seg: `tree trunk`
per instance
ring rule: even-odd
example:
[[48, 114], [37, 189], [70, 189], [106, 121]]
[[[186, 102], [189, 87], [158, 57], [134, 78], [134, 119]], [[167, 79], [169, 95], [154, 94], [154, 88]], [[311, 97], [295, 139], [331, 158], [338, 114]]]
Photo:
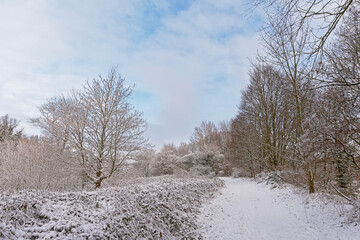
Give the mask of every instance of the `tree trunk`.
[[99, 180], [95, 182], [95, 189], [101, 188], [100, 187], [103, 179], [99, 179]]
[[314, 177], [310, 168], [310, 163], [307, 163], [306, 169], [308, 174], [307, 173], [308, 177], [308, 183], [309, 193], [312, 194], [310, 193], [315, 193], [315, 190]]
[[347, 189], [349, 183], [348, 178], [348, 167], [345, 161], [347, 160], [343, 159], [344, 160], [337, 159], [336, 162], [337, 168], [336, 181], [337, 181], [340, 188], [343, 189]]
[[315, 193], [315, 190], [314, 181], [311, 177], [311, 179], [309, 179], [308, 183], [309, 189], [309, 193]]

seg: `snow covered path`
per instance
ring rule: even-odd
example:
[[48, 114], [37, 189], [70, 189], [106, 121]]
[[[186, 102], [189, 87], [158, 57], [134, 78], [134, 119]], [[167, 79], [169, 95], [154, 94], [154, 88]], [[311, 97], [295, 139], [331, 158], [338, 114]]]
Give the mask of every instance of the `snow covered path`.
[[244, 240], [281, 240], [302, 239], [300, 240], [315, 239], [323, 240], [342, 239], [355, 240], [360, 238], [360, 225], [353, 224], [341, 226], [342, 222], [346, 221], [344, 217], [341, 217], [341, 210], [348, 210], [349, 206], [339, 205], [304, 195], [294, 193], [291, 188], [275, 189], [271, 189], [270, 186], [263, 183], [257, 184], [256, 182], [246, 179], [223, 178], [227, 187], [221, 190], [221, 194], [207, 204], [205, 204], [199, 217], [199, 224], [201, 227], [201, 231], [205, 239]]

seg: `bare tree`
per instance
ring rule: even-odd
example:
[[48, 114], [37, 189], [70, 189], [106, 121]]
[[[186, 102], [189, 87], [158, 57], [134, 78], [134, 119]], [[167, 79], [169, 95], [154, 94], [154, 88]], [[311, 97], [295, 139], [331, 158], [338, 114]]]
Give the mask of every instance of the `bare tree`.
[[250, 119], [244, 113], [240, 112], [231, 122], [231, 139], [229, 145], [229, 155], [230, 161], [234, 167], [240, 168], [245, 171], [248, 172], [251, 177], [254, 177], [265, 168], [262, 162], [262, 152], [261, 148], [258, 143], [260, 142], [260, 137], [254, 125]]
[[291, 107], [291, 96], [288, 91], [287, 85], [284, 83], [283, 76], [272, 67], [265, 65], [255, 65], [253, 70], [250, 74], [250, 83], [248, 89], [243, 92], [242, 100], [239, 111], [247, 121], [247, 125], [251, 125], [251, 129], [256, 130], [258, 136], [256, 144], [254, 139], [254, 144], [258, 145], [262, 154], [262, 162], [267, 170], [271, 171], [276, 170], [280, 170], [285, 164], [286, 152], [294, 137], [294, 125], [293, 115]]
[[354, 192], [354, 176], [360, 177], [360, 165], [359, 158], [358, 147], [360, 128], [360, 121], [358, 117], [358, 108], [354, 106], [354, 102], [348, 101], [346, 92], [343, 88], [339, 87], [330, 87], [325, 89], [318, 95], [316, 103], [316, 110], [312, 116], [305, 122], [308, 126], [305, 133], [301, 138], [299, 142], [299, 155], [306, 155], [308, 159], [312, 159], [312, 171], [317, 171], [318, 179], [322, 181], [325, 187], [338, 188], [336, 192], [341, 192], [345, 195]]
[[0, 118], [0, 143], [9, 140], [17, 140], [21, 138], [22, 134], [22, 130], [16, 130], [17, 126], [18, 128], [19, 123], [20, 122], [15, 119], [11, 118], [10, 119], [8, 115], [5, 115]]
[[[357, 7], [350, 11], [336, 32], [335, 39], [325, 48], [323, 61], [319, 65], [320, 71], [322, 74], [318, 80], [321, 86], [339, 86], [348, 88], [348, 90], [353, 96], [357, 96], [360, 92], [360, 37], [360, 7]], [[360, 2], [356, 5], [360, 6]]]
[[136, 161], [135, 166], [141, 173], [141, 176], [146, 177], [150, 177], [152, 171], [155, 164], [156, 151], [152, 149], [147, 149], [140, 152], [139, 153], [136, 157]]
[[212, 145], [217, 147], [223, 153], [225, 154], [228, 143], [230, 140], [230, 123], [226, 121], [221, 121], [217, 125], [212, 122], [204, 121], [199, 127], [195, 127], [194, 133], [192, 135], [190, 139], [190, 144], [197, 150], [201, 151], [208, 146]]
[[[282, 10], [278, 10], [276, 15], [270, 16], [268, 27], [263, 30], [262, 37], [265, 48], [266, 56], [259, 59], [269, 63], [284, 75], [284, 82], [287, 87], [287, 91], [290, 95], [289, 99], [292, 107], [295, 135], [292, 146], [295, 147], [298, 140], [304, 133], [304, 122], [306, 118], [312, 114], [312, 107], [311, 100], [314, 94], [313, 87], [313, 81], [316, 71], [313, 70], [316, 65], [317, 57], [308, 54], [311, 50], [311, 33], [309, 24], [298, 27], [302, 23], [298, 23], [295, 15]], [[309, 192], [314, 192], [314, 177], [312, 174], [316, 172], [311, 170], [311, 164], [308, 160], [303, 158], [299, 159], [294, 156], [292, 158], [298, 161], [293, 163], [294, 168], [296, 165], [303, 166], [297, 162], [305, 163], [305, 174], [308, 181]], [[297, 150], [296, 148], [293, 150], [294, 154]]]
[[[323, 60], [319, 66], [318, 85], [322, 91], [316, 101], [316, 110], [312, 116], [308, 119], [309, 125], [305, 135], [302, 139], [300, 148], [302, 152], [307, 152], [309, 156], [316, 157], [324, 162], [328, 170], [332, 167], [332, 171], [327, 171], [328, 176], [323, 177], [329, 181], [331, 188], [336, 188], [336, 192], [345, 195], [353, 192], [354, 176], [358, 177], [360, 174], [360, 167], [358, 150], [360, 145], [360, 124], [359, 113], [360, 103], [359, 99], [360, 87], [359, 81], [360, 77], [360, 52], [359, 48], [360, 20], [360, 14], [359, 9], [352, 9], [345, 17], [343, 23], [336, 32], [336, 37], [324, 50], [324, 56]], [[316, 146], [318, 148], [310, 148], [309, 145]]]
[[42, 128], [47, 133], [54, 137], [73, 150], [76, 154], [87, 178], [94, 183], [97, 189], [101, 186], [102, 181], [110, 177], [120, 166], [126, 160], [133, 159], [138, 152], [147, 146], [147, 140], [143, 136], [146, 127], [146, 123], [142, 117], [142, 114], [134, 109], [128, 101], [128, 99], [132, 92], [134, 86], [125, 86], [125, 80], [112, 68], [107, 77], [103, 78], [101, 75], [85, 85], [82, 91], [73, 91], [66, 97], [55, 98], [51, 100], [46, 104], [40, 107], [41, 117], [31, 120], [34, 124]]
[[274, 16], [274, 10], [282, 9], [286, 14], [282, 16], [292, 15], [296, 17], [297, 29], [306, 28], [309, 23], [313, 26], [311, 31], [315, 38], [312, 44], [312, 53], [317, 53], [322, 49], [332, 33], [336, 29], [344, 15], [353, 8], [360, 2], [356, 0], [284, 0], [256, 0], [251, 2], [251, 7], [256, 7], [260, 5], [264, 6], [269, 16]]
[[192, 135], [190, 140], [191, 144], [192, 144], [198, 148], [196, 149], [202, 151], [205, 147], [206, 145], [210, 145], [221, 146], [221, 140], [219, 132], [216, 126], [213, 122], [202, 122], [200, 126], [195, 128], [193, 135]]
[[229, 172], [229, 165], [225, 156], [227, 152], [227, 148], [229, 144], [230, 132], [229, 128], [229, 123], [223, 121], [216, 125], [212, 122], [202, 122], [200, 126], [195, 128], [194, 132], [190, 140], [192, 146], [193, 144], [195, 151], [200, 157], [202, 163], [211, 167], [212, 171], [216, 174], [220, 173], [220, 171], [224, 171]]
[[187, 154], [191, 153], [192, 149], [192, 145], [184, 142], [181, 142], [177, 147], [177, 155], [182, 157], [183, 156], [187, 155]]
[[291, 96], [294, 106], [296, 126], [296, 136], [298, 137], [303, 134], [303, 122], [307, 111], [309, 111], [306, 104], [307, 100], [311, 94], [312, 81], [314, 72], [313, 70], [315, 59], [305, 54], [309, 51], [309, 47], [310, 36], [309, 27], [305, 27], [300, 30], [297, 30], [297, 25], [293, 16], [291, 15], [287, 15], [280, 10], [277, 15], [270, 18], [269, 20], [269, 24], [262, 33], [262, 39], [265, 48], [266, 56], [259, 58], [261, 62], [265, 62], [273, 66], [278, 71], [285, 75], [284, 80], [289, 87], [288, 90]]

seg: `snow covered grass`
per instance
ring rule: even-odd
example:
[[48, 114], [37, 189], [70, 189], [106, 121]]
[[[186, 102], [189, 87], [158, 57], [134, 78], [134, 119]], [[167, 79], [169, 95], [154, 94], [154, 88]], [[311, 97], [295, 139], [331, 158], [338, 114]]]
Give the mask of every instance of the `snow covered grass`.
[[356, 208], [340, 198], [322, 194], [313, 194], [309, 195], [306, 191], [287, 184], [275, 185], [272, 180], [268, 184], [268, 181], [258, 182], [250, 179], [240, 178], [222, 178], [225, 182], [226, 187], [220, 190], [221, 194], [204, 205], [199, 216], [199, 224], [202, 234], [205, 239], [218, 239], [235, 240], [239, 239], [250, 240], [290, 240], [351, 240], [360, 239], [360, 220], [355, 216], [359, 216]]
[[146, 179], [141, 183], [137, 182], [123, 187], [111, 188], [88, 192], [68, 192], [64, 193], [32, 190], [23, 191], [16, 194], [0, 194], [0, 238], [13, 239], [154, 239], [199, 238], [200, 236], [197, 230], [196, 220], [202, 201], [210, 196], [224, 185], [220, 179], [199, 178], [183, 179], [165, 177], [159, 178]]

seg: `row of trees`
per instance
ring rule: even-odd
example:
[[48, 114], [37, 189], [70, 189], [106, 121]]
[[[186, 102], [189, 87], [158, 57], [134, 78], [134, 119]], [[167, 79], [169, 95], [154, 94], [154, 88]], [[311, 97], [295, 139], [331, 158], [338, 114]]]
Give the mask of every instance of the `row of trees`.
[[[243, 92], [238, 114], [231, 124], [230, 158], [234, 164], [245, 169], [253, 176], [262, 171], [282, 171], [283, 177], [295, 183], [307, 185], [310, 193], [315, 192], [316, 188], [330, 187], [348, 199], [358, 186], [354, 186], [360, 174], [360, 158], [359, 154], [360, 140], [359, 88], [360, 84], [360, 6], [358, 1], [337, 1], [332, 4], [322, 1], [284, 1], [268, 1], [268, 25], [262, 30], [262, 37], [265, 53], [257, 58], [250, 73], [250, 83], [247, 89]], [[318, 16], [322, 16], [328, 23], [325, 33], [317, 28], [314, 22]], [[337, 25], [333, 39], [327, 41], [331, 33]], [[342, 23], [338, 25], [341, 17], [343, 17]]]
[[[66, 136], [66, 129], [70, 129], [70, 122], [65, 125], [59, 119], [74, 116], [74, 113], [67, 112], [69, 116], [58, 115], [58, 120], [54, 118], [55, 109], [60, 110], [59, 106], [55, 105], [50, 114], [46, 114], [47, 119], [34, 119], [35, 124], [47, 124], [49, 131], [55, 131], [51, 134], [47, 132], [42, 136], [34, 136], [28, 137], [21, 134], [22, 131], [16, 131], [19, 122], [6, 116], [2, 117], [1, 128], [5, 129], [2, 134], [0, 161], [0, 178], [2, 190], [18, 190], [30, 188], [60, 191], [85, 189], [101, 187], [89, 176], [91, 170], [85, 168], [80, 150], [72, 146], [70, 140], [71, 136]], [[200, 126], [195, 128], [193, 135], [188, 143], [182, 143], [177, 146], [173, 144], [165, 144], [160, 151], [156, 151], [146, 144], [138, 151], [131, 152], [132, 156], [125, 159], [120, 157], [115, 164], [110, 157], [103, 160], [101, 164], [117, 165], [110, 175], [104, 179], [107, 186], [120, 184], [128, 178], [146, 177], [173, 174], [182, 175], [229, 175], [232, 167], [228, 159], [227, 155], [230, 138], [230, 125], [226, 122], [222, 122], [217, 125], [211, 122], [203, 122]], [[94, 156], [98, 152], [90, 148], [83, 151], [93, 151]], [[97, 163], [98, 159], [92, 158], [93, 163]], [[49, 102], [41, 107], [48, 107]], [[96, 167], [92, 172], [97, 173]], [[51, 104], [56, 100], [52, 99]], [[68, 126], [66, 128], [60, 126]]]

